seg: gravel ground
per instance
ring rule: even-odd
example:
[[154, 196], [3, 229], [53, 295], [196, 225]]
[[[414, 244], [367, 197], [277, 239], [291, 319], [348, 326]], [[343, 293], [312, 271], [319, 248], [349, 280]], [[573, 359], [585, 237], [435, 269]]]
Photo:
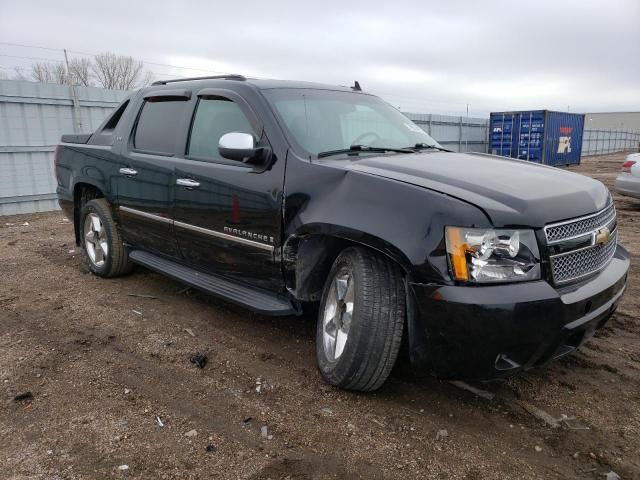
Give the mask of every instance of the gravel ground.
[[[356, 394], [334, 389], [323, 382], [315, 367], [314, 318], [266, 318], [187, 289], [171, 280], [140, 268], [125, 278], [104, 280], [87, 273], [70, 227], [59, 212], [0, 218], [0, 477], [17, 479], [140, 478], [306, 479], [449, 478], [471, 479], [582, 478], [604, 479], [611, 470], [624, 479], [640, 478], [640, 348], [639, 301], [640, 201], [616, 196], [622, 242], [633, 253], [630, 285], [621, 306], [608, 324], [575, 355], [507, 381], [483, 386], [496, 395], [491, 401], [430, 377], [419, 378], [398, 370], [376, 394]], [[573, 170], [598, 178], [611, 187], [624, 156], [589, 157]], [[576, 419], [555, 429], [533, 414], [537, 408], [558, 419], [562, 414]], [[196, 352], [207, 352], [210, 361], [203, 370], [193, 367], [189, 358]], [[14, 401], [15, 395], [29, 391], [34, 398]]]

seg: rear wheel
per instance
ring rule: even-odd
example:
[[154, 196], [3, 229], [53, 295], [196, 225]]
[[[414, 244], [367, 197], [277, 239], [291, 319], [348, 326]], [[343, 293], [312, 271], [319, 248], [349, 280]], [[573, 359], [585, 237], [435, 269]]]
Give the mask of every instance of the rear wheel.
[[129, 272], [132, 266], [128, 259], [128, 254], [112, 217], [109, 206], [106, 199], [92, 199], [84, 205], [81, 214], [81, 233], [82, 245], [88, 261], [90, 270], [96, 275], [104, 277], [115, 277]]
[[394, 367], [400, 346], [405, 316], [405, 294], [402, 274], [397, 266], [378, 254], [363, 248], [348, 248], [335, 261], [325, 285], [319, 311], [317, 325], [316, 346], [319, 369], [328, 382], [342, 388], [361, 391], [372, 391], [381, 387]]

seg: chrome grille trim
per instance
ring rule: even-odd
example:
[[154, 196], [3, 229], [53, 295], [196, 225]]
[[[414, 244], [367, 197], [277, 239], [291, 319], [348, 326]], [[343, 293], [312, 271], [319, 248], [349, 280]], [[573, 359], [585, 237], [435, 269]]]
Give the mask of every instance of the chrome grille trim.
[[611, 236], [608, 243], [603, 245], [598, 244], [567, 252], [549, 257], [550, 261], [553, 280], [556, 285], [560, 285], [571, 282], [598, 272], [607, 266], [615, 254], [617, 243], [617, 229], [611, 232]]
[[545, 235], [548, 245], [553, 245], [561, 242], [591, 235], [600, 228], [607, 226], [612, 230], [616, 220], [616, 212], [614, 204], [610, 203], [607, 207], [600, 211], [586, 216], [572, 219], [547, 225], [544, 228]]

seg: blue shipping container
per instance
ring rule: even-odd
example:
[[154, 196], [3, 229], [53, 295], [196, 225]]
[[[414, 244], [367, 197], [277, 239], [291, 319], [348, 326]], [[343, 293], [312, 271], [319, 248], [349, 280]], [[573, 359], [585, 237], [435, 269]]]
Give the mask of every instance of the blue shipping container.
[[584, 114], [579, 114], [541, 110], [533, 111], [507, 112], [494, 112], [490, 113], [489, 153], [521, 159], [549, 165], [562, 165], [579, 164], [580, 160], [584, 125]]

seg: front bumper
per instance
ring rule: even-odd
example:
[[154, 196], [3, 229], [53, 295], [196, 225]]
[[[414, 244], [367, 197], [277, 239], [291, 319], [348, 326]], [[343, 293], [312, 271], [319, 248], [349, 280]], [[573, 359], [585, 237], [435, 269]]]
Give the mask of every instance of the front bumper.
[[411, 362], [418, 365], [429, 365], [436, 375], [445, 378], [485, 380], [507, 376], [539, 365], [572, 352], [604, 325], [616, 308], [625, 290], [629, 265], [629, 253], [619, 244], [612, 260], [603, 271], [583, 282], [557, 289], [544, 280], [494, 286], [437, 286], [421, 284], [410, 284], [413, 308], [409, 326]]

